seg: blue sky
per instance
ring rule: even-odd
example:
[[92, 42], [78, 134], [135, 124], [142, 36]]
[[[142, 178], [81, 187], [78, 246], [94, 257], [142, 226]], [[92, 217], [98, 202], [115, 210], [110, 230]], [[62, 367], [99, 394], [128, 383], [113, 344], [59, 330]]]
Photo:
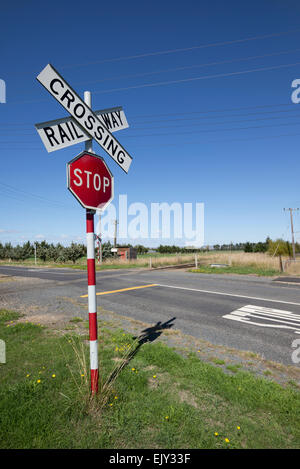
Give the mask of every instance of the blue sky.
[[[36, 76], [50, 62], [82, 97], [85, 90], [92, 91], [92, 108], [97, 109], [123, 105], [130, 127], [114, 135], [134, 158], [127, 176], [95, 142], [94, 151], [104, 157], [115, 177], [115, 206], [120, 194], [127, 194], [128, 203], [141, 202], [149, 206], [153, 202], [205, 203], [205, 244], [253, 241], [279, 237], [290, 238], [289, 214], [282, 208], [300, 206], [299, 183], [300, 106], [291, 102], [291, 82], [300, 76], [300, 51], [299, 2], [266, 0], [249, 2], [212, 0], [208, 2], [167, 0], [158, 2], [116, 1], [108, 3], [93, 1], [53, 1], [47, 4], [31, 0], [2, 2], [1, 11], [0, 47], [1, 58], [0, 77], [6, 82], [7, 102], [0, 104], [0, 242], [11, 241], [15, 243], [42, 238], [50, 241], [67, 243], [85, 237], [84, 210], [66, 189], [66, 163], [83, 150], [83, 144], [47, 154], [33, 124], [66, 116], [66, 112], [36, 80]], [[146, 245], [168, 244], [168, 240], [141, 240]], [[300, 240], [299, 215], [295, 214], [296, 239]], [[171, 243], [182, 244], [179, 240], [169, 239]]]

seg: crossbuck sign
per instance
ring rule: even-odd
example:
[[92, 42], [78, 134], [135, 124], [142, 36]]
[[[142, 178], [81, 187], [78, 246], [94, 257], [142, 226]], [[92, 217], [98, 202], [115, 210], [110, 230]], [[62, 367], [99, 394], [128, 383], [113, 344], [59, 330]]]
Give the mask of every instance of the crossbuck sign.
[[102, 147], [127, 174], [133, 158], [128, 153], [111, 133], [100, 116], [93, 112], [90, 108], [78, 95], [55, 69], [52, 65], [48, 64], [36, 78], [47, 90], [69, 113], [76, 121], [82, 129]]
[[[52, 152], [89, 140], [90, 136], [78, 125], [75, 119], [70, 116], [63, 118], [36, 124], [35, 127], [47, 151]], [[101, 121], [104, 121], [105, 125], [112, 133], [129, 127], [124, 111], [121, 107], [113, 108], [95, 111], [95, 113]]]

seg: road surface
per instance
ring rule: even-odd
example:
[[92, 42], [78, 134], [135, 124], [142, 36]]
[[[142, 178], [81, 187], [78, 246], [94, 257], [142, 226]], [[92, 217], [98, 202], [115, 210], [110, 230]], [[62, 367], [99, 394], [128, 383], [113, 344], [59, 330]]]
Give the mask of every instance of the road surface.
[[[279, 282], [272, 279], [252, 276], [197, 274], [184, 271], [123, 269], [97, 272], [97, 297], [98, 305], [109, 311], [151, 324], [168, 321], [174, 317], [174, 327], [185, 333], [213, 344], [256, 353], [267, 359], [287, 365], [295, 365], [291, 358], [293, 350], [292, 343], [298, 337], [300, 343], [300, 285]], [[0, 266], [0, 275], [32, 278], [32, 283], [16, 286], [14, 282], [0, 283], [0, 307], [10, 298], [33, 305], [41, 305], [41, 311], [46, 304], [57, 309], [56, 298], [66, 298], [87, 305], [87, 285], [86, 272], [69, 269], [51, 269], [27, 268], [16, 266]], [[34, 279], [42, 279], [44, 282], [35, 286]], [[73, 317], [77, 315], [72, 309]]]

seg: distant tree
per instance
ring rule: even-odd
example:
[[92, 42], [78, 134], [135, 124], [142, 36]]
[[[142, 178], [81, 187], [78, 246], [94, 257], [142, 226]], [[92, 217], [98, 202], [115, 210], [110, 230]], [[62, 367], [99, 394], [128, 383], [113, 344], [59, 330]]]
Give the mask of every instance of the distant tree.
[[37, 253], [37, 257], [41, 259], [41, 260], [45, 262], [48, 257], [49, 247], [49, 245], [45, 240], [39, 243], [36, 243], [37, 248], [36, 249]]
[[253, 248], [253, 252], [265, 252], [267, 251], [267, 247], [265, 243], [261, 242], [259, 242], [255, 244]]
[[27, 259], [34, 255], [34, 248], [30, 241], [25, 242], [22, 247], [23, 252], [22, 255], [24, 259]]
[[248, 242], [247, 241], [244, 245], [244, 252], [253, 252], [253, 247], [252, 243]]
[[135, 248], [137, 250], [137, 254], [146, 254], [149, 250], [150, 249], [142, 245], [136, 245]]
[[114, 256], [114, 255], [111, 251], [112, 247], [113, 247], [111, 243], [109, 241], [102, 244], [102, 258], [103, 260], [108, 259]]
[[77, 260], [83, 256], [84, 254], [83, 246], [79, 244], [72, 242], [70, 246], [66, 248], [65, 249], [64, 255], [66, 256], [67, 260], [70, 260], [75, 264]]
[[56, 262], [58, 258], [60, 255], [60, 251], [58, 247], [53, 244], [50, 244], [47, 250], [47, 259], [52, 261]]
[[4, 255], [4, 259], [14, 258], [13, 257], [13, 247], [11, 243], [9, 241], [7, 244], [6, 242], [3, 248]]
[[268, 244], [268, 253], [272, 255], [273, 256], [280, 256], [278, 255], [287, 256], [291, 256], [292, 254], [292, 248], [290, 243], [282, 239], [278, 239], [274, 241], [270, 240]]

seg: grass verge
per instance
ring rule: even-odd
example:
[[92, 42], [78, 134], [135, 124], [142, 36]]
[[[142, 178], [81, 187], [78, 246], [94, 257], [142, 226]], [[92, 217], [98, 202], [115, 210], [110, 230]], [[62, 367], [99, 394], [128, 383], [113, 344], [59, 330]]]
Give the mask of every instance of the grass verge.
[[0, 365], [0, 448], [168, 448], [298, 448], [300, 443], [300, 394], [298, 389], [289, 385], [283, 387], [273, 382], [236, 369], [226, 373], [216, 366], [202, 362], [194, 353], [186, 359], [162, 343], [140, 342], [122, 331], [113, 332], [100, 324], [101, 330], [99, 345], [101, 391], [94, 400], [89, 395], [88, 363], [89, 349], [84, 323], [78, 322], [77, 333], [70, 334], [63, 331], [53, 331], [25, 321], [16, 312], [0, 310], [0, 336], [6, 343], [8, 363]]
[[260, 276], [276, 276], [280, 275], [280, 271], [274, 269], [266, 268], [261, 268], [253, 266], [238, 266], [218, 267], [202, 266], [196, 269], [190, 269], [189, 271], [195, 273], [231, 274], [255, 275]]

